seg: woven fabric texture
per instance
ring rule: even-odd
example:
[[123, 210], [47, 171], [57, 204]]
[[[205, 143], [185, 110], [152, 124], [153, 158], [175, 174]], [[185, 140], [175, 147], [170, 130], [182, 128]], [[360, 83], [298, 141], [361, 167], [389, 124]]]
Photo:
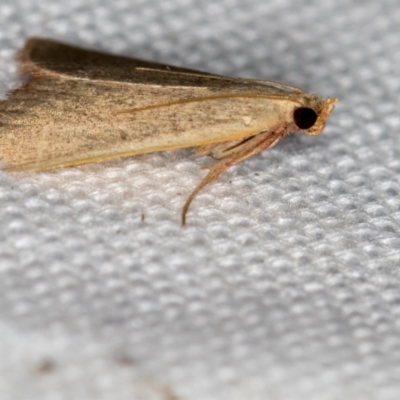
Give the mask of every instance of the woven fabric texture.
[[14, 56], [28, 36], [43, 36], [90, 48], [222, 74], [279, 81], [340, 100], [321, 136], [291, 135], [276, 147], [230, 169], [200, 193], [189, 210], [187, 227], [180, 227], [180, 211], [187, 196], [206, 173], [200, 168], [213, 162], [212, 157], [199, 157], [189, 149], [172, 154], [166, 152], [41, 173], [0, 174], [0, 400], [215, 400], [219, 399], [242, 400], [396, 400], [400, 398], [400, 59], [400, 9], [398, 0], [365, 1], [331, 0], [322, 1], [156, 0], [0, 0], [0, 97], [22, 83]]

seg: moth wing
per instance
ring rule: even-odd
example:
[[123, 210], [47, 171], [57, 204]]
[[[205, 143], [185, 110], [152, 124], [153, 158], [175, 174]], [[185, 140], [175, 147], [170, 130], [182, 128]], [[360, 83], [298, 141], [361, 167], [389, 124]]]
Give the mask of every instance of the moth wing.
[[199, 73], [184, 69], [173, 70], [151, 63], [79, 49], [46, 40], [34, 39], [29, 41], [20, 56], [23, 70], [31, 75], [30, 81], [24, 86], [11, 93], [8, 100], [0, 102], [0, 157], [6, 168], [13, 170], [37, 170], [76, 165], [124, 156], [238, 140], [252, 136], [262, 131], [273, 129], [287, 119], [288, 111], [294, 107], [294, 103], [287, 94], [278, 89], [266, 88], [258, 83]]
[[[34, 75], [44, 76], [59, 75], [67, 75], [71, 77], [95, 80], [100, 80], [104, 79], [108, 81], [139, 83], [145, 81], [149, 84], [175, 84], [176, 80], [175, 74], [179, 75], [179, 85], [193, 85], [193, 79], [190, 79], [191, 74], [197, 77], [213, 77], [221, 79], [231, 79], [205, 72], [127, 57], [99, 52], [100, 51], [89, 50], [42, 38], [31, 38], [26, 43], [24, 47], [20, 52], [18, 57], [22, 65], [22, 72]], [[190, 76], [188, 82], [184, 79], [186, 75]]]
[[[265, 99], [240, 97], [206, 98], [196, 101], [182, 101], [183, 96], [192, 96], [188, 93], [166, 93], [160, 88], [148, 86], [141, 90], [134, 86], [127, 87], [83, 80], [34, 79], [25, 87], [14, 92], [9, 99], [0, 103], [0, 157], [6, 168], [13, 170], [37, 170], [76, 165], [138, 154], [239, 140], [277, 126], [281, 122], [283, 109], [276, 108], [271, 100]], [[121, 105], [133, 108], [134, 112], [120, 113]], [[158, 99], [160, 106], [154, 105], [154, 99]], [[171, 102], [171, 98], [178, 98], [179, 102]]]
[[207, 88], [214, 88], [215, 90], [228, 89], [239, 91], [267, 92], [283, 96], [297, 95], [306, 92], [299, 88], [272, 81], [251, 79], [233, 78], [200, 71], [132, 58], [104, 53], [80, 48], [48, 39], [30, 38], [19, 54], [19, 59], [22, 65], [22, 72], [41, 77], [65, 75], [70, 77], [94, 80], [105, 80], [112, 82], [149, 84], [167, 86]]

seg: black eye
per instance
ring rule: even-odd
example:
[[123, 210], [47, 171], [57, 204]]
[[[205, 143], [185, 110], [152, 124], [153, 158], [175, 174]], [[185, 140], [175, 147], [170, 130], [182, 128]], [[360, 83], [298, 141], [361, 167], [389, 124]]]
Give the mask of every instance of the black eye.
[[293, 115], [295, 123], [299, 129], [308, 129], [312, 127], [315, 123], [318, 117], [316, 113], [313, 109], [305, 107], [302, 107], [295, 110]]

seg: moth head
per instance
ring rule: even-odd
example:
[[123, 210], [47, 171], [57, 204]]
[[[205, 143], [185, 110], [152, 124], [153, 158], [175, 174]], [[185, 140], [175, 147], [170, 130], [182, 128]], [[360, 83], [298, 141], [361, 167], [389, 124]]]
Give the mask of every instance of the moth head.
[[319, 135], [325, 127], [325, 122], [334, 108], [335, 103], [339, 100], [336, 98], [329, 98], [323, 101], [316, 97], [311, 97], [307, 103], [294, 109], [293, 114], [293, 121], [298, 130], [304, 131], [307, 134], [312, 136]]

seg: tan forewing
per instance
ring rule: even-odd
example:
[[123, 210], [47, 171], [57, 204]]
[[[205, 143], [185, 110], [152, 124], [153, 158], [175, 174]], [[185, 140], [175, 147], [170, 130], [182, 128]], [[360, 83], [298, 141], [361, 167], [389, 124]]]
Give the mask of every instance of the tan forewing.
[[[279, 124], [284, 110], [279, 103], [267, 99], [240, 97], [210, 99], [202, 101], [182, 103], [148, 109], [139, 109], [154, 103], [154, 96], [163, 104], [171, 100], [191, 95], [186, 90], [175, 89], [164, 94], [160, 87], [147, 86], [138, 90], [136, 84], [122, 88], [106, 83], [70, 79], [45, 78], [32, 80], [24, 89], [16, 90], [9, 100], [0, 103], [1, 124], [0, 129], [0, 156], [5, 166], [11, 169], [43, 169], [80, 164], [123, 156], [216, 143], [244, 138], [255, 134], [263, 130], [265, 126], [272, 127]], [[122, 107], [135, 109], [139, 108], [138, 112], [120, 113]]]
[[170, 149], [204, 145], [246, 138], [266, 129], [272, 130], [288, 118], [288, 113], [299, 100], [292, 99], [285, 84], [282, 89], [266, 87], [263, 83], [204, 74], [199, 72], [78, 49], [46, 40], [34, 39], [29, 41], [21, 56], [24, 71], [33, 75], [27, 85], [13, 92], [7, 101], [0, 102], [0, 158], [7, 168], [16, 170], [31, 169], [43, 169], [80, 164], [117, 157]]
[[[70, 45], [50, 40], [35, 38], [31, 38], [26, 43], [19, 55], [19, 59], [22, 64], [22, 71], [30, 74], [49, 75], [67, 75], [71, 77], [94, 80], [105, 80], [111, 82], [136, 83], [143, 83], [143, 79], [148, 78], [144, 83], [155, 84], [175, 84], [173, 76], [170, 82], [164, 75], [152, 74], [148, 72], [169, 72], [194, 74], [209, 77], [214, 75], [199, 71], [131, 58], [78, 48]], [[191, 85], [195, 83], [189, 80], [186, 84]]]
[[227, 77], [200, 71], [120, 56], [79, 48], [51, 40], [32, 38], [26, 44], [19, 57], [22, 64], [22, 71], [30, 74], [47, 75], [66, 75], [72, 77], [93, 80], [104, 80], [110, 82], [132, 83], [136, 84], [203, 88], [214, 89], [219, 92], [225, 89], [235, 92], [254, 92], [265, 93], [267, 87], [269, 93], [286, 96], [291, 94], [306, 93], [301, 89], [276, 82]]

